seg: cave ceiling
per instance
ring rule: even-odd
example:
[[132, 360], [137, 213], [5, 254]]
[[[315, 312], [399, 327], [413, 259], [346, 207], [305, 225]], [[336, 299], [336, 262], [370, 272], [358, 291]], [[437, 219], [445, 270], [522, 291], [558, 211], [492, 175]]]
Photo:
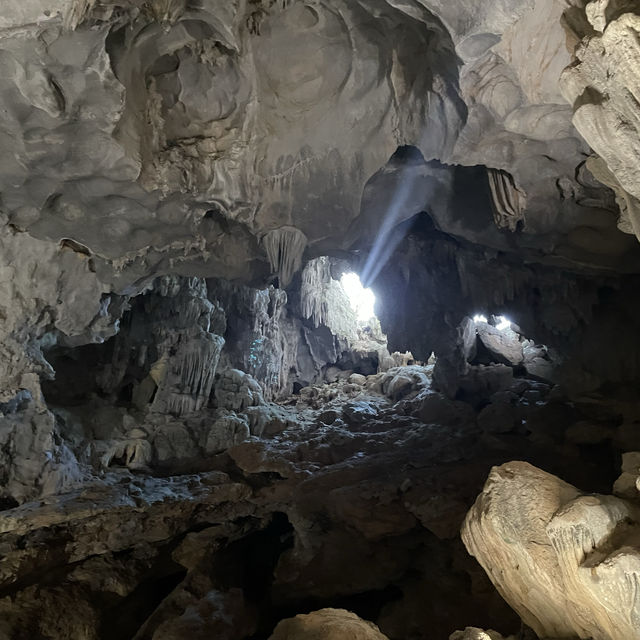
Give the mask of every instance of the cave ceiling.
[[[516, 639], [470, 626], [449, 636], [455, 626], [478, 623], [530, 638], [520, 619], [541, 637], [628, 640], [639, 636], [640, 414], [637, 398], [640, 368], [640, 10], [636, 0], [0, 0], [0, 638], [78, 638], [83, 640], [217, 638], [317, 637], [317, 628], [362, 638]], [[376, 315], [361, 323], [338, 279], [352, 270], [376, 293]]]
[[125, 300], [145, 290], [155, 277], [166, 274], [219, 278], [260, 287], [275, 282], [285, 289], [309, 258], [326, 255], [349, 259], [355, 267], [378, 275], [398, 243], [397, 230], [420, 213], [426, 213], [438, 232], [473, 249], [465, 264], [503, 260], [596, 278], [640, 274], [640, 252], [636, 237], [638, 206], [637, 34], [639, 16], [624, 2], [569, 3], [551, 0], [503, 0], [492, 3], [377, 0], [236, 0], [4, 0], [0, 17], [0, 138], [4, 152], [0, 158], [0, 299], [3, 395], [10, 397], [19, 388], [38, 388], [35, 375], [52, 374], [40, 351], [52, 343], [74, 345], [103, 340], [116, 333]]
[[[604, 36], [580, 50], [578, 63], [559, 80], [588, 21], [562, 15], [578, 9], [550, 0], [504, 0], [500, 2], [293, 1], [139, 0], [4, 1], [0, 23], [0, 133], [5, 151], [0, 162], [2, 212], [14, 230], [41, 241], [65, 244], [88, 255], [104, 291], [127, 291], [159, 273], [174, 271], [249, 281], [263, 279], [282, 265], [269, 263], [268, 237], [296, 252], [318, 255], [370, 246], [395, 200], [403, 203], [393, 222], [398, 223], [424, 209], [441, 230], [486, 246], [568, 266], [637, 271], [640, 264], [635, 238], [618, 230], [634, 231], [610, 187], [634, 190], [633, 173], [621, 166], [634, 149], [602, 149], [605, 124], [591, 137], [581, 113], [602, 107], [586, 104], [577, 110], [575, 123], [609, 165], [609, 182], [587, 162], [593, 152], [573, 125], [572, 99], [590, 80], [588, 60], [596, 47], [607, 50]], [[406, 164], [389, 161], [401, 146], [419, 149], [421, 161]], [[459, 182], [459, 165], [488, 168], [473, 184]], [[479, 200], [472, 192], [488, 185], [491, 197]], [[606, 64], [613, 65], [621, 53], [609, 52]], [[617, 30], [634, 28], [631, 18]], [[470, 195], [460, 206], [460, 191]]]

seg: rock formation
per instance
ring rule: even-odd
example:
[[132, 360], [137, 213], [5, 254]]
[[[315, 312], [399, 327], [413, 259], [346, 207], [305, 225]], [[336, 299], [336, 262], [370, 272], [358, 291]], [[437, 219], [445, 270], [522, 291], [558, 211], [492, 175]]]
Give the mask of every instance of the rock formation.
[[[640, 634], [636, 601], [640, 410], [634, 393], [640, 380], [640, 126], [638, 120], [640, 10], [634, 0], [499, 0], [492, 2], [357, 0], [4, 0], [0, 14], [0, 466], [0, 639], [165, 640], [182, 637], [251, 640], [304, 636], [455, 640], [563, 637], [628, 640]], [[359, 320], [339, 279], [354, 271], [375, 294], [377, 319]], [[462, 538], [486, 572], [465, 552], [458, 532], [467, 512]]]
[[361, 619], [353, 613], [338, 609], [325, 609], [306, 615], [299, 615], [294, 618], [280, 622], [270, 640], [294, 640], [298, 638], [312, 640], [337, 640], [348, 637], [357, 640], [387, 640], [386, 636], [379, 632], [376, 626]]
[[498, 589], [525, 622], [542, 638], [586, 638], [620, 640], [635, 637], [639, 632], [639, 604], [635, 595], [640, 571], [640, 555], [633, 541], [637, 533], [640, 515], [637, 506], [612, 496], [583, 495], [574, 487], [526, 463], [512, 462], [493, 469], [483, 491], [465, 520], [461, 536], [468, 549], [481, 563]]

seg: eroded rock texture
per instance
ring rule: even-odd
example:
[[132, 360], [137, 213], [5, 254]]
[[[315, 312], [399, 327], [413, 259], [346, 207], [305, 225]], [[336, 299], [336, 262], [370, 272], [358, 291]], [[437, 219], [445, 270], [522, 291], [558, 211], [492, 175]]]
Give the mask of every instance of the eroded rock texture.
[[[399, 224], [424, 211], [446, 237], [470, 243], [482, 263], [491, 262], [489, 276], [500, 277], [502, 255], [527, 263], [540, 291], [554, 289], [536, 265], [559, 269], [559, 278], [611, 276], [613, 289], [619, 288], [618, 274], [637, 273], [640, 255], [636, 243], [616, 228], [620, 211], [613, 192], [595, 180], [585, 165], [588, 149], [571, 124], [571, 108], [561, 100], [558, 76], [571, 59], [562, 24], [585, 25], [553, 1], [504, 2], [494, 7], [424, 3], [412, 6], [372, 0], [358, 3], [326, 2], [113, 2], [80, 0], [50, 7], [43, 1], [7, 5], [0, 35], [4, 137], [11, 150], [0, 169], [7, 283], [14, 271], [27, 280], [5, 294], [9, 320], [3, 330], [5, 396], [26, 388], [37, 396], [37, 383], [28, 373], [47, 374], [40, 343], [96, 342], [116, 332], [122, 298], [139, 294], [159, 274], [202, 276], [264, 286], [269, 275], [286, 288], [309, 258], [330, 254], [356, 260], [368, 281], [375, 281], [394, 251]], [[467, 267], [460, 288], [443, 295], [447, 307], [467, 303], [466, 292], [477, 288]], [[481, 286], [472, 304], [499, 307], [503, 298]], [[52, 266], [44, 279], [28, 261], [36, 254]], [[436, 265], [437, 286], [448, 286], [449, 264]], [[280, 372], [270, 371], [276, 393], [285, 389]], [[594, 160], [589, 166], [608, 186], [612, 182]], [[618, 15], [601, 9], [609, 22]], [[421, 339], [407, 333], [404, 342]]]
[[361, 619], [353, 613], [344, 610], [334, 609], [324, 609], [305, 615], [299, 615], [294, 618], [280, 622], [270, 640], [295, 640], [296, 638], [314, 640], [312, 639], [325, 640], [338, 639], [348, 637], [357, 640], [385, 640], [387, 637], [380, 633], [376, 626]]
[[636, 505], [612, 496], [583, 495], [574, 487], [526, 463], [512, 462], [493, 469], [483, 491], [465, 520], [461, 536], [467, 548], [481, 563], [500, 592], [528, 625], [541, 637], [565, 638], [624, 639], [638, 636], [638, 604], [635, 594], [639, 576], [639, 554], [635, 544], [640, 514]]
[[638, 77], [640, 17], [636, 3], [623, 0], [598, 0], [587, 2], [577, 36], [584, 38], [576, 49], [574, 63], [563, 73], [561, 84], [565, 96], [573, 106], [575, 126], [593, 149], [607, 164], [594, 169], [594, 175], [616, 191], [622, 213], [620, 228], [639, 237], [639, 204], [640, 192], [638, 185], [640, 158], [638, 119]]
[[[491, 2], [436, 0], [4, 0], [0, 13], [0, 540], [0, 635], [2, 639], [165, 640], [176, 638], [276, 638], [315, 634], [400, 639], [502, 640], [520, 624], [461, 546], [458, 530], [491, 466], [527, 459], [496, 468], [466, 522], [464, 539], [508, 602], [538, 635], [628, 640], [639, 634], [635, 611], [638, 433], [640, 234], [637, 3], [625, 0], [502, 0]], [[376, 291], [378, 320], [358, 321], [337, 280], [353, 269]], [[623, 462], [614, 497], [586, 496], [548, 474], [559, 474], [586, 490], [606, 493], [616, 477], [620, 457]]]
[[[458, 530], [490, 467], [525, 451], [529, 460], [558, 474], [570, 470], [572, 482], [602, 492], [612, 481], [606, 460], [612, 455], [612, 433], [597, 455], [575, 435], [578, 429], [611, 430], [616, 408], [601, 406], [597, 421], [592, 404], [549, 399], [550, 385], [522, 379], [494, 398], [489, 406], [509, 406], [515, 417], [508, 432], [495, 432], [469, 404], [450, 400], [430, 388], [431, 366], [402, 368], [366, 377], [364, 383], [342, 381], [309, 388], [280, 408], [281, 430], [267, 437], [253, 437], [212, 456], [196, 458], [202, 470], [175, 473], [177, 456], [194, 455], [183, 448], [192, 422], [159, 425], [157, 433], [136, 436], [174, 455], [173, 475], [127, 470], [127, 458], [117, 459], [100, 476], [69, 492], [2, 511], [0, 629], [9, 638], [40, 636], [160, 638], [218, 633], [224, 637], [268, 637], [282, 618], [326, 607], [347, 608], [377, 625], [388, 638], [432, 637], [446, 640], [455, 628], [482, 626], [515, 633], [519, 623], [459, 542]], [[410, 371], [416, 376], [412, 385], [398, 385]], [[377, 389], [396, 394], [393, 400]], [[161, 448], [159, 433], [167, 436]]]

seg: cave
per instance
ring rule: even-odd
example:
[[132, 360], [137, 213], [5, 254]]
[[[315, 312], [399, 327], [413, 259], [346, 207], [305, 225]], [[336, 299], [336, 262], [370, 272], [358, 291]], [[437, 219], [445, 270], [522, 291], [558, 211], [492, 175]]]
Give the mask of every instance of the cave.
[[348, 0], [4, 0], [0, 17], [0, 291], [0, 640], [637, 640], [640, 636], [640, 301], [640, 10], [635, 0], [515, 0], [492, 2]]

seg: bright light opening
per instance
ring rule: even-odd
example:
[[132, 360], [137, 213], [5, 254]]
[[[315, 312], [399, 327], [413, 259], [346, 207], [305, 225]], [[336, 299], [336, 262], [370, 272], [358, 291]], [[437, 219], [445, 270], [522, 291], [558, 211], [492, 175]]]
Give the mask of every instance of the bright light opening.
[[354, 310], [359, 321], [365, 322], [376, 316], [374, 310], [375, 296], [371, 290], [362, 286], [359, 276], [352, 272], [343, 274], [340, 281]]
[[[504, 316], [496, 316], [497, 323], [495, 328], [501, 331], [511, 327], [511, 320]], [[485, 323], [489, 322], [488, 321], [487, 317], [481, 314], [477, 314], [473, 316], [473, 321], [477, 323], [480, 322]]]

